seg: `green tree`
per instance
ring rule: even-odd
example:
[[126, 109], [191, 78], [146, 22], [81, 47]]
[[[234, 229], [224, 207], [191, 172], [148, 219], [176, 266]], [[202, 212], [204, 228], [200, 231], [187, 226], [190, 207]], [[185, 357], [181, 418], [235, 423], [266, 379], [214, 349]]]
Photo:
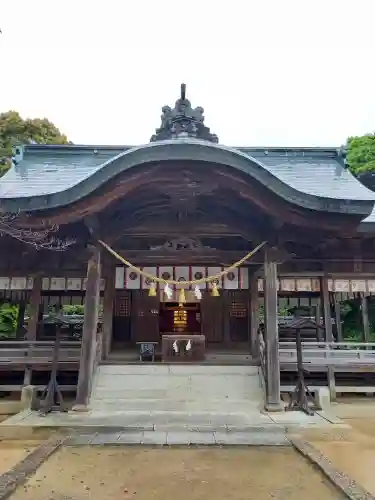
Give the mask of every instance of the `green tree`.
[[375, 133], [368, 134], [358, 137], [350, 137], [347, 142], [348, 149], [346, 158], [350, 169], [352, 173], [360, 178], [364, 175], [370, 173], [375, 172]]
[[44, 144], [67, 144], [68, 140], [66, 136], [60, 132], [58, 128], [46, 118], [40, 119], [22, 119], [18, 112], [14, 111], [0, 113], [0, 175], [4, 174], [11, 166], [12, 148], [18, 144], [27, 144], [33, 142]]

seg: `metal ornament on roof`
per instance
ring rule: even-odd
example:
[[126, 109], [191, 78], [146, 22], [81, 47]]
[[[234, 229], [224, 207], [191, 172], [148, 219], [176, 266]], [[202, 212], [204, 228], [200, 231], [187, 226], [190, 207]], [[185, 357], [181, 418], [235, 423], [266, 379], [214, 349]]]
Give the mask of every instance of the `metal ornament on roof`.
[[190, 102], [186, 97], [186, 86], [183, 82], [181, 85], [181, 91], [180, 98], [177, 100], [173, 109], [169, 106], [162, 107], [161, 126], [157, 129], [155, 134], [151, 137], [150, 142], [154, 142], [159, 141], [177, 138], [189, 137], [204, 140], [215, 143], [219, 142], [218, 136], [211, 133], [209, 128], [204, 125], [204, 109], [199, 106], [193, 109]]

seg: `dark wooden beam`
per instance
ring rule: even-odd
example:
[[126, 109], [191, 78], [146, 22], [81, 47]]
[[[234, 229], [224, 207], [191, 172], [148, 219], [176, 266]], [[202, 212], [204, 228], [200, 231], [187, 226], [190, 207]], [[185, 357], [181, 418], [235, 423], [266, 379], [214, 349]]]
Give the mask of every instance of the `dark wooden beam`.
[[86, 409], [89, 401], [94, 373], [94, 367], [96, 352], [96, 346], [100, 289], [101, 264], [100, 257], [100, 249], [96, 246], [91, 247], [92, 256], [88, 262], [87, 273], [87, 278], [84, 308], [84, 322], [83, 326], [80, 364], [76, 398], [74, 409], [78, 411]]
[[280, 370], [278, 332], [278, 303], [277, 280], [277, 265], [273, 258], [272, 252], [266, 251], [264, 265], [264, 308], [265, 330], [266, 358], [266, 411], [282, 411], [280, 392]]
[[103, 353], [105, 359], [108, 355], [110, 350], [112, 339], [113, 311], [114, 307], [115, 293], [115, 267], [114, 263], [106, 264], [104, 278], [105, 276], [105, 287], [103, 299], [103, 321], [102, 325], [103, 335]]
[[363, 293], [361, 293], [361, 310], [363, 329], [363, 342], [370, 342], [370, 324], [368, 310], [368, 301], [367, 296]]
[[257, 351], [258, 334], [259, 324], [259, 302], [258, 281], [258, 277], [255, 273], [250, 279], [250, 342], [250, 347], [252, 356], [258, 358], [259, 354]]
[[320, 279], [321, 299], [323, 312], [323, 316], [325, 331], [325, 337], [326, 335], [325, 342], [333, 342], [333, 336], [331, 316], [330, 302], [329, 298], [328, 281], [327, 277], [323, 275]]
[[[26, 340], [36, 340], [37, 329], [39, 317], [40, 305], [41, 301], [42, 279], [42, 275], [35, 275], [33, 281], [33, 287], [31, 292], [30, 303], [30, 313], [27, 328], [26, 336]], [[27, 386], [31, 384], [32, 370], [30, 366], [26, 366], [24, 374], [24, 385]]]

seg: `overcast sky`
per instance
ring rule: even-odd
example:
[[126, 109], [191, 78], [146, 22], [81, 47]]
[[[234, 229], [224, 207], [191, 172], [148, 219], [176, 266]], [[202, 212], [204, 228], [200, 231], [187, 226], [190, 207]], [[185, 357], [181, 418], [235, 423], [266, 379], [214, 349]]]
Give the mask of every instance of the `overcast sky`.
[[0, 57], [2, 72], [0, 87], [0, 111], [17, 110], [24, 117], [48, 117], [75, 143], [102, 144], [137, 144], [147, 142], [160, 122], [160, 108], [165, 104], [173, 105], [178, 96], [181, 81], [187, 83], [187, 95], [194, 106], [204, 106], [207, 124], [223, 144], [255, 146], [339, 146], [349, 136], [375, 131], [375, 0], [275, 0], [213, 1], [125, 0], [0, 0]]

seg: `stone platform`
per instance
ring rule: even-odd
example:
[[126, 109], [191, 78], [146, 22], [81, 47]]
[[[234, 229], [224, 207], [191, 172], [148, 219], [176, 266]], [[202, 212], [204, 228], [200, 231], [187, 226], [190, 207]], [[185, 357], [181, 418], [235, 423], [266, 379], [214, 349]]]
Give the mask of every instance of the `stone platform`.
[[131, 434], [154, 433], [174, 433], [195, 436], [199, 434], [210, 435], [209, 441], [213, 441], [212, 434], [229, 434], [234, 441], [240, 440], [234, 434], [258, 436], [273, 435], [283, 435], [308, 429], [340, 427], [348, 427], [338, 419], [321, 412], [309, 417], [301, 412], [263, 413], [259, 411], [248, 414], [193, 412], [195, 413], [179, 412], [125, 412], [121, 411], [108, 413], [93, 411], [81, 413], [72, 412], [64, 413], [51, 413], [44, 417], [39, 416], [37, 412], [26, 410], [0, 423], [0, 435], [7, 430], [11, 430], [15, 433], [30, 430], [53, 429], [68, 433], [73, 432], [87, 434], [105, 433], [118, 434], [122, 433]]
[[257, 367], [249, 366], [155, 365], [105, 365], [100, 367], [93, 385], [92, 396], [88, 410], [84, 412], [52, 413], [42, 418], [36, 412], [24, 411], [0, 424], [0, 433], [8, 429], [14, 432], [25, 430], [59, 429], [67, 434], [73, 432], [93, 436], [90, 442], [95, 443], [94, 436], [104, 434], [111, 435], [111, 440], [120, 443], [125, 439], [139, 444], [143, 442], [192, 444], [192, 441], [207, 444], [240, 444], [285, 443], [287, 433], [313, 427], [340, 425], [340, 421], [321, 412], [311, 416], [298, 412], [265, 413], [263, 395]]

